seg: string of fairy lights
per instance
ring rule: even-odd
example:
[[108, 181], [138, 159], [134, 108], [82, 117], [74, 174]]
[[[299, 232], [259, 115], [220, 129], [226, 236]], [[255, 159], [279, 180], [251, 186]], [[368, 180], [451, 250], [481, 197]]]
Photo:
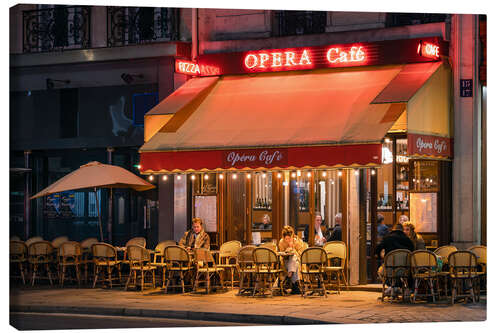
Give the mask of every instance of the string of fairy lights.
[[[149, 181], [154, 181], [158, 176], [158, 180], [167, 181], [170, 177], [174, 177], [178, 180], [182, 180], [182, 175], [186, 175], [191, 181], [195, 181], [198, 176], [202, 176], [204, 180], [208, 180], [212, 174], [216, 174], [220, 180], [227, 178], [236, 180], [240, 177], [246, 177], [247, 179], [251, 179], [253, 175], [259, 176], [265, 179], [268, 175], [268, 171], [229, 171], [225, 172], [202, 172], [182, 173], [152, 174], [146, 175]], [[327, 170], [321, 169], [310, 169], [308, 170], [285, 170], [275, 171], [277, 179], [283, 179], [283, 186], [287, 186], [288, 182], [285, 177], [286, 173], [289, 173], [289, 179], [294, 180], [304, 176], [310, 179], [315, 171], [321, 178], [327, 180], [325, 179], [332, 175], [327, 171], [336, 171], [338, 177], [342, 177], [346, 169], [331, 169]], [[361, 170], [370, 170], [370, 175], [376, 175], [376, 168], [358, 168], [354, 169], [354, 176], [359, 176]], [[140, 170], [142, 166], [138, 165], [137, 168]], [[334, 179], [329, 180], [334, 184]]]

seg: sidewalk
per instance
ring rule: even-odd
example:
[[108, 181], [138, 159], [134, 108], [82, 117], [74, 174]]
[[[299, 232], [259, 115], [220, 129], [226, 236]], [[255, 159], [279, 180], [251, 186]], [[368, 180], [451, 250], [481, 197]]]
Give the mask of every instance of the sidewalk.
[[276, 296], [272, 298], [255, 298], [243, 296], [235, 296], [236, 290], [207, 295], [203, 294], [166, 294], [160, 289], [140, 291], [124, 291], [121, 287], [112, 290], [65, 287], [16, 287], [10, 291], [10, 307], [12, 312], [79, 313], [109, 315], [125, 315], [151, 317], [162, 317], [195, 320], [208, 320], [260, 324], [286, 324], [361, 323], [420, 322], [461, 321], [486, 321], [486, 297], [482, 296], [480, 302], [475, 304], [461, 302], [452, 306], [444, 300], [435, 304], [422, 304], [380, 303], [380, 292], [360, 291], [342, 291], [340, 295], [330, 294], [328, 298], [320, 297], [303, 298], [299, 295], [287, 296]]

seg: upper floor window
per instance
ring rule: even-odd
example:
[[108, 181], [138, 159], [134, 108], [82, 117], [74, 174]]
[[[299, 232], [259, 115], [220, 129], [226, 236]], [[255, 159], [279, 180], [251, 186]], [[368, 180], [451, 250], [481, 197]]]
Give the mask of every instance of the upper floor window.
[[159, 41], [167, 41], [178, 40], [179, 34], [179, 12], [177, 8], [132, 7], [107, 7], [107, 33], [108, 39], [107, 43], [109, 47], [136, 44]]
[[37, 52], [52, 51], [68, 49], [80, 49], [90, 47], [90, 7], [84, 6], [40, 5], [39, 9], [23, 11], [23, 52]]
[[325, 31], [327, 14], [323, 11], [290, 11], [283, 10], [279, 11], [275, 11], [273, 19], [273, 36], [281, 36], [298, 35], [309, 34], [324, 33]]
[[425, 13], [427, 14], [417, 13], [388, 13], [386, 19], [386, 26], [391, 27], [408, 25], [423, 24], [430, 23], [445, 22], [449, 15], [447, 14], [433, 14]]

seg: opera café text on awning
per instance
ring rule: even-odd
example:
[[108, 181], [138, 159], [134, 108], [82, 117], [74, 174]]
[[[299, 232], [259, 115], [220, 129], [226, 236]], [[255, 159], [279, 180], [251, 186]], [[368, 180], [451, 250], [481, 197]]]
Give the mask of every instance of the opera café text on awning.
[[365, 283], [375, 278], [376, 260], [372, 260], [377, 239], [377, 216], [383, 216], [385, 224], [396, 224], [401, 215], [407, 215], [430, 248], [449, 243], [451, 206], [452, 110], [450, 69], [447, 43], [436, 37], [431, 38], [362, 43], [200, 55], [196, 63], [185, 59], [176, 59], [176, 71], [192, 78], [145, 115], [145, 144], [140, 148], [142, 174], [151, 175], [159, 187], [160, 216], [166, 216], [174, 236], [179, 238], [190, 225], [191, 217], [202, 217], [214, 248], [228, 240], [238, 240], [245, 244], [257, 244], [280, 239], [282, 227], [289, 224], [312, 245], [315, 233], [314, 224], [315, 214], [319, 213], [324, 221], [323, 234], [335, 227], [335, 215], [341, 220], [342, 239], [348, 246], [347, 274], [351, 284]]

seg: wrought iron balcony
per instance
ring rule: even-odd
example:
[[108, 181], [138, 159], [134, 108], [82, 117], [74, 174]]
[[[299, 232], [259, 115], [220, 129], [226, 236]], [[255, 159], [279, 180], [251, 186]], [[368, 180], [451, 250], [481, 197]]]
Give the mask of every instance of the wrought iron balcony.
[[107, 43], [108, 47], [129, 45], [154, 42], [169, 41], [179, 40], [179, 10], [175, 8], [134, 7], [107, 7]]
[[33, 52], [58, 51], [68, 49], [82, 49], [90, 47], [90, 7], [84, 6], [53, 6], [55, 7], [33, 10], [23, 11], [23, 52]]
[[290, 11], [283, 10], [279, 11], [275, 11], [273, 19], [273, 36], [284, 36], [297, 35], [321, 33], [325, 33], [326, 21], [326, 12], [322, 11]]

